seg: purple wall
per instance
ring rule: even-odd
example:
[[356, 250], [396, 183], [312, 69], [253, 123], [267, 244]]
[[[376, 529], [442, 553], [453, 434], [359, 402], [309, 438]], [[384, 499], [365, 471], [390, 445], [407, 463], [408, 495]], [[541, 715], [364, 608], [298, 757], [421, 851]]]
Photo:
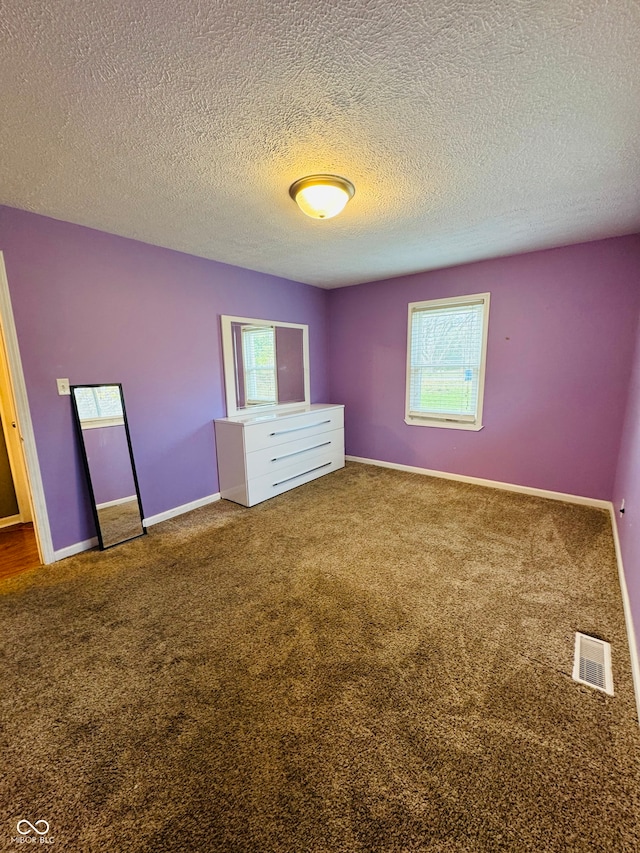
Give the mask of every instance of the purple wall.
[[95, 500], [98, 505], [128, 497], [135, 496], [136, 492], [124, 425], [106, 427], [83, 430], [83, 439], [88, 461]]
[[9, 208], [0, 208], [0, 248], [4, 254], [54, 545], [57, 550], [95, 535], [74, 434], [70, 398], [58, 396], [55, 378], [69, 378], [72, 384], [122, 382], [142, 499], [148, 517], [217, 492], [218, 484], [212, 419], [225, 415], [219, 314], [228, 314], [310, 324], [311, 400], [326, 401], [326, 293], [320, 289], [167, 250]]
[[[613, 497], [626, 580], [636, 634], [636, 638], [640, 643], [640, 328], [639, 326], [628, 400]], [[620, 505], [624, 498], [625, 504], [624, 516], [619, 513]], [[640, 273], [636, 272], [637, 280], [640, 285]]]
[[[640, 304], [637, 269], [640, 262], [640, 239], [637, 235], [477, 263], [329, 292], [329, 350], [330, 400], [345, 403], [347, 454], [601, 499], [611, 499]], [[408, 302], [485, 292], [491, 295], [483, 430], [478, 432], [413, 426], [404, 424], [407, 320]]]
[[303, 335], [301, 330], [287, 327], [278, 327], [276, 331], [276, 344], [278, 395], [279, 403], [298, 402], [304, 399], [304, 366]]

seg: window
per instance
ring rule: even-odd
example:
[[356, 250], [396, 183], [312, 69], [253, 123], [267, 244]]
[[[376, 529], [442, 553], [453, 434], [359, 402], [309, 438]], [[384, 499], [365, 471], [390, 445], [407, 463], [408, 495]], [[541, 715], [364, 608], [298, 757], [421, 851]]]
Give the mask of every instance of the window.
[[275, 333], [273, 326], [242, 326], [242, 345], [244, 372], [245, 398], [245, 405], [261, 405], [277, 402], [277, 383]]
[[475, 430], [482, 429], [482, 411], [490, 293], [470, 296], [436, 300], [409, 304], [406, 417], [407, 424]]
[[105, 386], [86, 386], [75, 388], [74, 392], [79, 416], [83, 429], [122, 425], [124, 422], [121, 395], [119, 386], [115, 385]]

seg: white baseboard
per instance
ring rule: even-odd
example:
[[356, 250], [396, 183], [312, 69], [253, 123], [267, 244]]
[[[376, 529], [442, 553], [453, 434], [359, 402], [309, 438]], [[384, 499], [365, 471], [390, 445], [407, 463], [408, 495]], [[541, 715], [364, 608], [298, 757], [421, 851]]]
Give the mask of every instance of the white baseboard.
[[0, 529], [6, 527], [13, 526], [22, 523], [23, 520], [21, 514], [10, 516], [11, 517], [6, 517], [0, 520]]
[[172, 518], [201, 507], [220, 500], [220, 492], [214, 494], [174, 508], [144, 519], [142, 524], [146, 527], [149, 527]]
[[366, 464], [451, 480], [539, 497], [582, 505], [586, 505], [609, 510], [612, 502], [592, 498], [541, 489], [451, 473], [371, 459], [347, 455], [345, 460]]
[[54, 562], [77, 554], [90, 549], [97, 547], [99, 543], [97, 537], [94, 537], [90, 539], [75, 543], [59, 550], [54, 551]]
[[640, 725], [640, 663], [638, 655], [638, 650], [625, 575], [619, 538], [616, 513], [613, 503], [610, 508], [611, 519], [620, 586], [629, 648], [638, 721]]
[[[143, 526], [148, 527], [219, 500], [220, 500], [220, 493], [214, 494], [150, 517], [143, 520]], [[98, 546], [98, 540], [96, 537], [79, 542], [54, 552], [54, 562], [69, 557]], [[111, 504], [105, 504], [101, 506], [113, 505]], [[113, 503], [120, 503], [120, 500]], [[134, 495], [131, 499], [135, 499]]]
[[137, 501], [137, 497], [135, 494], [130, 496], [95, 505], [98, 510], [103, 509], [110, 507], [127, 503], [133, 501]]

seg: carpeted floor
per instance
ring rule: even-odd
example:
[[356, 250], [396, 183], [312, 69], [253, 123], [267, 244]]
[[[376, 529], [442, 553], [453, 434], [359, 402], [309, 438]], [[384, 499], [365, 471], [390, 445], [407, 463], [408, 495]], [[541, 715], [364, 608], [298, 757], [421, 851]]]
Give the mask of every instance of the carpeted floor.
[[[88, 553], [0, 584], [4, 651], [2, 686], [2, 845], [14, 850], [17, 820], [48, 820], [55, 849], [79, 851], [212, 851], [264, 853], [527, 851], [634, 851], [639, 849], [640, 742], [609, 518], [607, 512], [351, 463], [347, 468], [249, 510], [223, 501], [150, 529], [149, 535], [108, 551]], [[596, 634], [613, 643], [614, 698], [571, 681], [575, 630]]]

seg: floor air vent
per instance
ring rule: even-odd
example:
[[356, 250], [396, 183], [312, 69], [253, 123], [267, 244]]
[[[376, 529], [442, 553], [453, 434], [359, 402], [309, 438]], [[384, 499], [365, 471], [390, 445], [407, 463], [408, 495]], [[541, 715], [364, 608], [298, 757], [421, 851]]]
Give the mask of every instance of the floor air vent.
[[573, 679], [578, 682], [603, 691], [610, 695], [614, 695], [611, 662], [611, 644], [576, 631]]

